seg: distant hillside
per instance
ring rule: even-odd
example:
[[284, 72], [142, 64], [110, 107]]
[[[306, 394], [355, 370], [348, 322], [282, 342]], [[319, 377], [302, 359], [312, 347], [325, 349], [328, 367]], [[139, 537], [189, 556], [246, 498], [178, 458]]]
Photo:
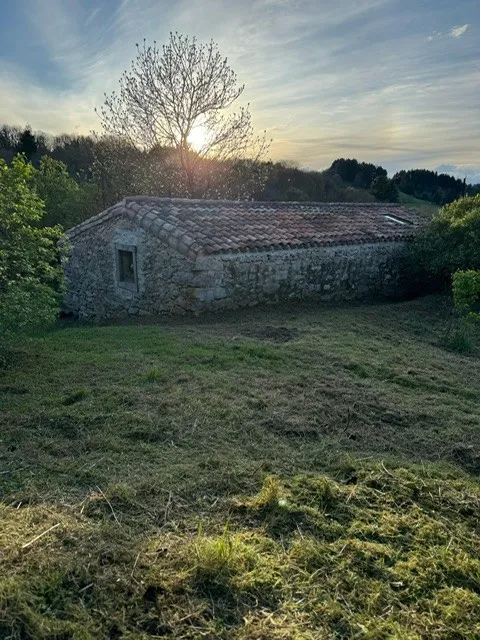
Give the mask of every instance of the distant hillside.
[[338, 158], [323, 174], [338, 183], [375, 197], [381, 201], [398, 202], [424, 212], [430, 216], [436, 213], [440, 207], [461, 197], [466, 194], [472, 195], [480, 190], [480, 185], [467, 185], [463, 181], [449, 175], [425, 169], [415, 169], [397, 172], [392, 179], [387, 178], [387, 170], [380, 166], [370, 163], [360, 162], [355, 159]]
[[407, 194], [399, 190], [399, 202], [414, 209], [426, 214], [431, 217], [436, 214], [439, 210], [439, 206], [426, 200], [423, 200]]
[[395, 174], [393, 179], [399, 190], [413, 197], [434, 203], [439, 206], [449, 203], [465, 195], [467, 191], [467, 185], [461, 180], [450, 175], [424, 169], [414, 169], [407, 171], [403, 170]]

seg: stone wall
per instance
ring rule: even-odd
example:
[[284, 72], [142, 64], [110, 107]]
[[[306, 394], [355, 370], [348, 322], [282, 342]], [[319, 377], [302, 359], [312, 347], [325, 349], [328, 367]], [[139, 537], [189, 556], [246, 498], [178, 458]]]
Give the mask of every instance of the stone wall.
[[326, 301], [371, 300], [375, 299], [400, 297], [406, 293], [408, 286], [405, 259], [406, 244], [395, 242], [364, 245], [353, 245], [226, 255], [198, 258], [196, 266], [203, 275], [202, 286], [195, 290], [196, 307], [200, 309], [207, 308], [232, 308], [263, 303], [271, 303], [312, 297]]
[[[118, 216], [72, 237], [72, 255], [66, 270], [69, 287], [65, 300], [65, 307], [81, 317], [95, 319], [119, 317], [125, 315], [194, 312], [256, 305], [312, 297], [325, 301], [358, 300], [400, 296], [405, 292], [407, 283], [404, 262], [405, 244], [397, 242], [329, 247], [317, 247], [295, 250], [281, 250], [201, 256], [195, 262], [185, 257], [130, 221]], [[125, 290], [117, 283], [115, 248], [116, 243], [137, 247], [138, 291]]]
[[[65, 269], [68, 287], [64, 302], [65, 308], [82, 318], [95, 320], [118, 317], [126, 315], [145, 315], [171, 311], [175, 305], [174, 301], [185, 296], [188, 281], [191, 274], [192, 262], [182, 255], [164, 244], [157, 238], [128, 220], [118, 217], [79, 233], [70, 239], [71, 255]], [[138, 291], [132, 291], [119, 286], [117, 279], [116, 243], [135, 246], [137, 250]]]

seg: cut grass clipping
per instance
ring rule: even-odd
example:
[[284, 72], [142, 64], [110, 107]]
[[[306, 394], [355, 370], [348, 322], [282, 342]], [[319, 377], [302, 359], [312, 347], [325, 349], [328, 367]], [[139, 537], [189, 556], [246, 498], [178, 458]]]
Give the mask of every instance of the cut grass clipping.
[[170, 525], [135, 537], [123, 511], [133, 497], [116, 490], [96, 492], [78, 506], [6, 505], [1, 508], [0, 637], [16, 639], [181, 638], [213, 638], [246, 640], [348, 638], [392, 639], [469, 639], [480, 638], [480, 535], [479, 528], [480, 486], [454, 471], [440, 471], [432, 467], [388, 468], [382, 463], [351, 462], [332, 477], [317, 474], [296, 476], [284, 480], [268, 476], [256, 496], [233, 498], [216, 507], [200, 528], [192, 519], [179, 528]]

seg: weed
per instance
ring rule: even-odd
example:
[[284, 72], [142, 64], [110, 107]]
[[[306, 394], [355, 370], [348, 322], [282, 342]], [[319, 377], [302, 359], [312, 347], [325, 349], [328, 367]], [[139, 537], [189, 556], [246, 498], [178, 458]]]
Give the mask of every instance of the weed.
[[216, 588], [227, 588], [235, 575], [243, 571], [248, 571], [253, 565], [253, 555], [251, 549], [242, 541], [238, 535], [231, 534], [227, 527], [221, 536], [213, 537], [205, 537], [200, 533], [187, 552], [191, 556], [189, 561], [192, 566], [192, 580], [197, 588], [204, 589], [209, 592]]
[[161, 382], [165, 380], [165, 377], [160, 370], [152, 366], [147, 372], [143, 374], [142, 378], [143, 382], [148, 383]]
[[249, 503], [253, 507], [259, 509], [276, 509], [285, 507], [288, 503], [284, 488], [278, 478], [271, 476], [267, 476], [260, 491]]
[[445, 348], [460, 354], [468, 354], [472, 352], [473, 348], [472, 340], [468, 335], [466, 329], [463, 327], [458, 327], [446, 333], [442, 340], [442, 343]]

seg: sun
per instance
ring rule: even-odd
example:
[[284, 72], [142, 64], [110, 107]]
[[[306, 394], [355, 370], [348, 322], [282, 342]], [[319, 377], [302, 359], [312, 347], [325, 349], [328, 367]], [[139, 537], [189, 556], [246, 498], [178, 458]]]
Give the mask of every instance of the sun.
[[207, 140], [207, 133], [206, 128], [202, 125], [196, 125], [192, 130], [188, 138], [188, 143], [190, 144], [194, 151], [200, 152], [205, 147]]

